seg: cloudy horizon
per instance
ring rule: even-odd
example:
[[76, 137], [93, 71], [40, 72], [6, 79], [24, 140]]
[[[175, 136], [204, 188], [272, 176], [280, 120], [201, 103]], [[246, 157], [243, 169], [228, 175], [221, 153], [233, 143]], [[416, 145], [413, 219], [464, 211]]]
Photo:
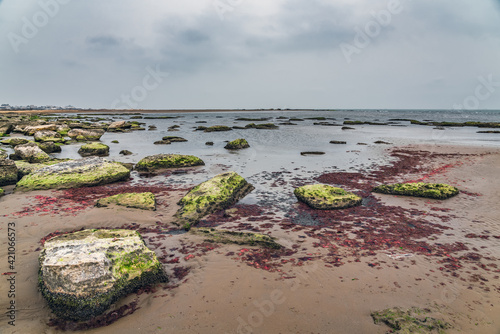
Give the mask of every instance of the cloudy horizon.
[[338, 1], [316, 0], [306, 1], [292, 0], [190, 0], [146, 1], [116, 0], [103, 1], [49, 0], [0, 0], [0, 74], [0, 103], [15, 105], [73, 105], [84, 108], [193, 109], [313, 108], [318, 109], [500, 109], [500, 0], [468, 1], [464, 0], [422, 1], [402, 0], [375, 1], [365, 0]]

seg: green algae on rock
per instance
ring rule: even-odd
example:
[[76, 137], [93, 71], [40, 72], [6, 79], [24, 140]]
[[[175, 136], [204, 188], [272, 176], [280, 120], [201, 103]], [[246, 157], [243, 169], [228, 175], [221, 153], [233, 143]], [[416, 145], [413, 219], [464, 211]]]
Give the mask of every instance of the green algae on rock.
[[150, 172], [158, 169], [177, 168], [205, 165], [205, 163], [199, 158], [195, 156], [190, 155], [168, 154], [160, 154], [156, 155], [150, 156], [144, 158], [138, 162], [135, 167], [137, 171], [141, 171]]
[[199, 221], [203, 217], [218, 210], [225, 209], [232, 205], [252, 191], [255, 188], [250, 184], [241, 176], [234, 172], [227, 172], [218, 175], [209, 180], [202, 183], [190, 190], [188, 194], [181, 199], [178, 203], [181, 207], [175, 215], [181, 225], [188, 229]]
[[455, 187], [446, 184], [428, 183], [419, 182], [417, 183], [400, 183], [385, 185], [381, 185], [376, 187], [371, 191], [378, 193], [409, 196], [430, 198], [437, 199], [447, 199], [456, 195], [459, 193], [459, 190]]
[[59, 160], [53, 159], [55, 160], [51, 160], [40, 163], [31, 163], [24, 161], [15, 161], [18, 171], [18, 179], [20, 179], [24, 176], [32, 173], [37, 170], [38, 170], [47, 166], [53, 165], [62, 162], [67, 161], [70, 159], [64, 160]]
[[0, 159], [0, 186], [16, 184], [16, 183], [18, 179], [18, 169], [15, 162], [13, 160], [5, 159]]
[[103, 129], [71, 129], [73, 130], [69, 131], [67, 135], [71, 138], [78, 141], [96, 141], [100, 140], [100, 139], [105, 132]]
[[384, 310], [370, 313], [375, 324], [383, 323], [390, 327], [391, 329], [390, 333], [397, 333], [401, 334], [412, 333], [419, 333], [423, 334], [430, 333], [445, 333], [444, 330], [451, 327], [449, 324], [441, 320], [426, 316], [431, 310], [423, 310], [416, 308], [412, 308], [406, 311], [396, 307], [397, 308], [389, 308]]
[[76, 232], [55, 237], [46, 241], [39, 257], [38, 283], [42, 294], [54, 314], [61, 318], [76, 321], [85, 321], [103, 313], [117, 300], [145, 286], [168, 280], [159, 261], [154, 252], [147, 248], [139, 233], [135, 231], [125, 230], [100, 230], [94, 229]]
[[43, 131], [37, 131], [34, 135], [34, 137], [35, 141], [40, 142], [64, 142], [64, 140], [61, 135], [57, 132], [53, 131], [45, 130]]
[[186, 142], [189, 141], [184, 138], [176, 136], [166, 136], [162, 138], [163, 141], [176, 142]]
[[245, 128], [262, 129], [278, 129], [279, 127], [272, 123], [268, 123], [260, 124], [250, 123], [245, 126]]
[[81, 146], [78, 152], [82, 157], [93, 156], [108, 156], [109, 154], [109, 146], [106, 145], [101, 143], [95, 142], [91, 142], [93, 143], [88, 143]]
[[58, 153], [62, 151], [61, 146], [63, 144], [57, 143], [53, 143], [55, 142], [47, 141], [49, 142], [45, 142], [37, 143], [37, 144], [40, 149], [46, 153]]
[[4, 195], [5, 191], [1, 188], [0, 189], [0, 197]]
[[63, 189], [94, 186], [106, 184], [127, 179], [130, 177], [130, 171], [119, 163], [111, 162], [99, 157], [91, 157], [82, 159], [66, 161], [39, 169], [24, 177], [17, 183], [15, 191], [25, 191], [55, 189]]
[[2, 144], [13, 146], [22, 145], [27, 143], [30, 142], [28, 139], [17, 137], [11, 137], [13, 138], [8, 138], [1, 141]]
[[237, 139], [226, 144], [225, 149], [234, 150], [249, 148], [250, 146], [246, 140], [242, 138], [238, 139]]
[[14, 146], [15, 153], [21, 160], [25, 160], [31, 163], [36, 163], [46, 161], [50, 159], [50, 156], [41, 149], [35, 142], [30, 142], [25, 144]]
[[231, 244], [255, 246], [261, 246], [266, 248], [277, 249], [281, 249], [283, 246], [275, 242], [275, 238], [263, 234], [239, 232], [235, 231], [219, 230], [212, 228], [191, 228], [190, 232], [194, 234], [199, 235], [205, 237], [205, 242], [218, 243]]
[[351, 207], [361, 204], [362, 198], [340, 188], [322, 184], [316, 184], [312, 185], [308, 185], [297, 188], [293, 191], [298, 200], [305, 203], [312, 208], [324, 210], [335, 209], [339, 209]]
[[219, 125], [214, 125], [216, 126], [206, 127], [197, 127], [199, 128], [203, 128], [204, 132], [216, 132], [227, 131], [231, 131], [232, 129], [231, 127]]
[[125, 193], [99, 199], [96, 204], [97, 207], [106, 207], [111, 204], [115, 204], [120, 206], [124, 206], [128, 208], [135, 208], [145, 210], [149, 210], [156, 211], [156, 200], [154, 194], [150, 192], [145, 192], [143, 193]]

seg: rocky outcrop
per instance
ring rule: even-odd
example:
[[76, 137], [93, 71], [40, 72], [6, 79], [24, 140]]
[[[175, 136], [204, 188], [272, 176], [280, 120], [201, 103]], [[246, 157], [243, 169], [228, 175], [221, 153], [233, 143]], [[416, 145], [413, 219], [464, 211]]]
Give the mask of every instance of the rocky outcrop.
[[0, 159], [0, 186], [16, 184], [16, 183], [18, 179], [18, 169], [15, 162], [11, 160], [7, 159]]
[[106, 145], [101, 143], [95, 142], [91, 143], [89, 143], [82, 145], [78, 151], [78, 152], [82, 157], [93, 156], [108, 156], [109, 154], [109, 146]]
[[193, 156], [189, 155], [167, 154], [159, 154], [157, 155], [149, 156], [144, 158], [137, 163], [135, 169], [139, 171], [148, 172], [154, 171], [159, 169], [176, 168], [196, 166], [204, 165], [205, 163], [200, 158]]
[[361, 204], [362, 198], [340, 188], [322, 184], [316, 184], [312, 185], [308, 185], [297, 188], [294, 190], [294, 194], [299, 201], [303, 202], [314, 209], [328, 210], [333, 209], [339, 209], [351, 207]]
[[18, 145], [14, 148], [16, 156], [23, 160], [27, 161], [31, 163], [36, 163], [45, 161], [50, 159], [50, 156], [41, 149], [39, 148], [37, 144], [33, 142], [31, 142], [22, 145]]
[[35, 141], [40, 142], [64, 142], [64, 140], [58, 132], [52, 131], [44, 130], [46, 131], [37, 131], [34, 135], [34, 137]]
[[145, 192], [143, 193], [129, 193], [119, 194], [112, 196], [104, 198], [98, 200], [96, 204], [97, 207], [106, 207], [113, 204], [130, 208], [135, 208], [145, 210], [149, 210], [156, 211], [156, 200], [154, 194], [150, 192]]
[[234, 172], [227, 172], [218, 175], [211, 179], [202, 183], [195, 187], [185, 196], [178, 202], [181, 207], [174, 216], [178, 219], [178, 223], [188, 229], [199, 221], [203, 217], [218, 210], [224, 209], [232, 205], [252, 191], [255, 188], [250, 184], [241, 176]]
[[427, 183], [419, 182], [417, 183], [400, 183], [385, 185], [381, 185], [376, 187], [371, 191], [378, 193], [409, 196], [430, 198], [437, 199], [446, 199], [454, 196], [458, 194], [459, 190], [455, 187], [445, 184]]
[[98, 141], [105, 132], [103, 129], [71, 129], [73, 130], [69, 131], [67, 135], [71, 138], [78, 141]]
[[46, 241], [39, 257], [39, 266], [38, 281], [41, 292], [54, 314], [61, 318], [77, 321], [84, 321], [100, 315], [108, 309], [110, 305], [128, 294], [148, 285], [160, 282], [166, 282], [167, 278], [159, 261], [154, 252], [147, 248], [138, 232], [129, 230], [98, 230], [94, 229], [76, 232], [55, 237]]
[[247, 148], [251, 147], [250, 146], [246, 140], [241, 138], [242, 139], [237, 139], [226, 144], [225, 149], [233, 150], [237, 150]]
[[16, 191], [25, 191], [49, 189], [62, 189], [84, 187], [101, 185], [123, 180], [128, 179], [130, 175], [130, 171], [119, 163], [111, 162], [99, 157], [88, 158], [68, 161], [59, 163], [39, 169], [30, 174], [23, 177], [16, 185]]

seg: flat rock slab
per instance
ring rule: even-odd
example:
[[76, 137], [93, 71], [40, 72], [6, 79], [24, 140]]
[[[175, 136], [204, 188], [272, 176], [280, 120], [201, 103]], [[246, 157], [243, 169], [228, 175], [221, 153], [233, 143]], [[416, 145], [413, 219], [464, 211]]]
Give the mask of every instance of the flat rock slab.
[[105, 132], [103, 129], [71, 129], [73, 130], [69, 131], [67, 135], [71, 138], [78, 141], [98, 141]]
[[446, 184], [428, 183], [419, 182], [417, 183], [398, 183], [394, 184], [382, 185], [376, 187], [371, 191], [378, 193], [409, 196], [430, 198], [437, 199], [447, 199], [456, 195], [459, 193], [459, 190], [455, 187]]
[[339, 209], [351, 207], [361, 204], [362, 198], [340, 188], [322, 184], [316, 184], [312, 185], [308, 185], [297, 188], [293, 191], [298, 200], [305, 203], [312, 208], [325, 210], [334, 209]]
[[145, 192], [143, 193], [129, 193], [119, 194], [112, 196], [104, 198], [98, 200], [96, 204], [97, 207], [106, 207], [113, 204], [130, 208], [133, 208], [145, 210], [156, 210], [156, 200], [154, 194], [150, 192]]
[[166, 276], [154, 252], [147, 248], [138, 232], [129, 230], [98, 230], [94, 229], [76, 232], [55, 237], [45, 242], [39, 257], [39, 286], [52, 311], [61, 318], [77, 321], [84, 321], [101, 314], [120, 298], [140, 288], [153, 283], [167, 281]]
[[45, 167], [37, 170], [30, 174], [23, 177], [16, 185], [16, 191], [26, 191], [50, 189], [62, 189], [84, 187], [101, 185], [123, 180], [128, 179], [130, 175], [130, 171], [120, 163], [110, 162], [102, 158], [95, 157], [81, 159], [68, 161]]
[[161, 169], [174, 168], [190, 167], [195, 166], [206, 165], [200, 158], [190, 155], [168, 154], [159, 154], [157, 155], [149, 156], [142, 159], [135, 166], [136, 170], [141, 171], [149, 172]]
[[234, 172], [227, 172], [218, 175], [211, 179], [200, 184], [189, 191], [190, 192], [177, 203], [182, 207], [177, 212], [175, 216], [179, 221], [180, 225], [187, 229], [198, 222], [201, 218], [218, 210], [225, 209], [232, 205], [252, 191], [255, 188], [250, 184], [241, 176]]
[[204, 237], [204, 241], [214, 243], [232, 244], [254, 246], [261, 246], [267, 248], [276, 249], [280, 249], [284, 247], [277, 243], [274, 238], [267, 235], [256, 233], [251, 233], [232, 231], [223, 230], [219, 230], [212, 228], [193, 228], [189, 231], [192, 233]]

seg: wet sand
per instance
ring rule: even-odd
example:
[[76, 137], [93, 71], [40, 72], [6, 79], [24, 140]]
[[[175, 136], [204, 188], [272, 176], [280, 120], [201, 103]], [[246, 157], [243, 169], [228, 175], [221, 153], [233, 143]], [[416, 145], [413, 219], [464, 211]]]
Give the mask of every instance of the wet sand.
[[[448, 228], [425, 241], [435, 244], [463, 243], [468, 249], [450, 255], [455, 258], [468, 253], [480, 254], [477, 261], [460, 260], [461, 269], [449, 271], [444, 267], [443, 257], [428, 256], [393, 247], [375, 252], [369, 256], [353, 256], [350, 248], [337, 245], [343, 264], [336, 267], [325, 261], [328, 251], [314, 244], [317, 240], [310, 237], [308, 228], [286, 229], [279, 224], [242, 218], [222, 224], [218, 228], [235, 228], [243, 223], [266, 230], [288, 249], [294, 249], [296, 253], [269, 258], [269, 271], [266, 261], [257, 263], [247, 254], [260, 253], [253, 248], [225, 244], [214, 249], [192, 234], [160, 234], [157, 227], [177, 229], [170, 223], [177, 208], [176, 203], [185, 193], [186, 189], [158, 191], [158, 211], [148, 212], [123, 208], [96, 208], [89, 203], [50, 201], [63, 196], [61, 192], [42, 191], [24, 194], [10, 193], [13, 187], [5, 187], [9, 195], [0, 198], [1, 215], [0, 220], [0, 273], [10, 272], [7, 263], [7, 223], [16, 223], [16, 327], [9, 326], [7, 315], [0, 316], [0, 333], [61, 333], [66, 331], [48, 325], [52, 316], [37, 287], [37, 260], [42, 238], [55, 231], [68, 231], [95, 227], [118, 228], [135, 222], [134, 228], [140, 227], [147, 245], [165, 260], [165, 269], [171, 280], [139, 295], [133, 294], [118, 302], [109, 313], [135, 301], [139, 309], [105, 327], [84, 330], [87, 333], [385, 333], [389, 328], [372, 323], [370, 312], [396, 306], [429, 308], [434, 316], [453, 324], [447, 333], [500, 333], [500, 244], [500, 211], [498, 204], [500, 197], [500, 150], [488, 148], [434, 146], [415, 146], [410, 149], [450, 154], [430, 162], [429, 170], [439, 170], [426, 176], [426, 182], [442, 182], [457, 186], [463, 193], [445, 201], [383, 195], [375, 195], [384, 205], [401, 207], [405, 210], [416, 209], [430, 213], [438, 211], [445, 219], [430, 215], [425, 219]], [[0, 308], [5, 311], [8, 306], [8, 285], [5, 274], [0, 281], [1, 300]], [[317, 234], [336, 231], [334, 227], [310, 228]], [[423, 175], [401, 175], [401, 181], [418, 179]], [[47, 203], [49, 209], [45, 213], [40, 203]], [[440, 170], [440, 166], [451, 166]]]

